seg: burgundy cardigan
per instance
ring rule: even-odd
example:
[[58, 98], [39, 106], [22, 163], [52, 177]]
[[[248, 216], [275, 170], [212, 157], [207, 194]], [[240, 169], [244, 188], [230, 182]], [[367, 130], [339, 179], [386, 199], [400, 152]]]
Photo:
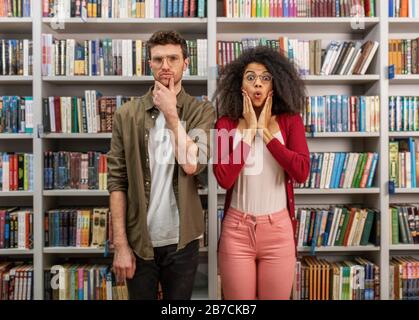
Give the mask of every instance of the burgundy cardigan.
[[[295, 213], [293, 184], [293, 180], [301, 183], [305, 182], [308, 176], [310, 168], [310, 159], [303, 122], [299, 114], [282, 114], [276, 117], [284, 140], [284, 146], [277, 138], [273, 138], [266, 146], [281, 167], [284, 169], [287, 195], [287, 205], [293, 228], [294, 237], [296, 233], [297, 222], [295, 218]], [[232, 192], [236, 181], [244, 165], [250, 150], [250, 146], [242, 140], [233, 151], [234, 134], [239, 122], [238, 120], [234, 121], [230, 117], [225, 116], [218, 119], [215, 126], [217, 130], [217, 139], [216, 150], [217, 160], [214, 166], [214, 174], [220, 186], [227, 190], [224, 210], [225, 214], [230, 206]], [[235, 158], [237, 163], [232, 163]]]

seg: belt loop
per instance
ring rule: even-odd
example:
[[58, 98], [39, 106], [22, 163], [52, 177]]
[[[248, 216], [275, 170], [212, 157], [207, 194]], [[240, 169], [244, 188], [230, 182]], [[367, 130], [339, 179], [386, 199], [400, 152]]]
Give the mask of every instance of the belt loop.
[[246, 221], [247, 213], [243, 213], [242, 219], [241, 219], [240, 223], [244, 223]]
[[272, 226], [273, 224], [273, 219], [272, 214], [270, 214], [268, 215], [270, 223]]

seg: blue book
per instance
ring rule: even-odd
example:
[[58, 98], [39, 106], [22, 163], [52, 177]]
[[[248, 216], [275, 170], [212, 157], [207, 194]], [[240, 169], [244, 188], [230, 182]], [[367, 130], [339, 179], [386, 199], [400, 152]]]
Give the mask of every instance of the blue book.
[[172, 3], [173, 11], [173, 17], [179, 17], [179, 0], [173, 0], [173, 5]]
[[389, 0], [389, 17], [394, 17], [394, 0]]
[[411, 1], [412, 10], [413, 14], [413, 18], [418, 18], [416, 15], [416, 7], [417, 3], [416, 2], [418, 1]]
[[167, 0], [167, 17], [173, 17], [173, 1], [175, 0]]
[[328, 212], [327, 222], [323, 239], [323, 243], [322, 244], [323, 246], [327, 246], [328, 241], [330, 233], [333, 220], [334, 214], [333, 210]]
[[198, 8], [197, 12], [198, 12], [197, 16], [201, 18], [205, 17], [205, 0], [198, 0]]
[[17, 101], [15, 96], [13, 96], [10, 101], [11, 107], [12, 128], [12, 130], [13, 133], [18, 133], [19, 129], [18, 128], [18, 120], [17, 122], [18, 108]]
[[59, 219], [59, 214], [57, 210], [55, 210], [53, 211], [54, 219], [54, 227], [53, 240], [54, 246], [60, 246], [60, 236]]
[[283, 3], [283, 16], [285, 17], [289, 17], [289, 0], [284, 0]]
[[340, 0], [336, 0], [335, 2], [336, 10], [336, 17], [340, 17]]
[[322, 211], [316, 211], [316, 215], [315, 219], [314, 230], [312, 239], [311, 243], [311, 247], [310, 252], [314, 255], [317, 245], [318, 238], [321, 226]]
[[348, 132], [348, 124], [349, 118], [348, 120], [349, 104], [349, 98], [347, 95], [343, 95], [342, 98], [342, 131], [344, 132]]
[[342, 115], [343, 111], [342, 104], [342, 97], [343, 96], [339, 95], [337, 97], [337, 132], [342, 132]]
[[339, 179], [340, 178], [339, 173], [339, 169], [342, 157], [344, 156], [342, 152], [337, 152], [335, 155], [335, 159], [333, 169], [332, 177], [330, 185], [330, 188], [337, 188], [337, 182]]
[[366, 187], [369, 188], [372, 186], [372, 182], [375, 175], [375, 170], [377, 165], [378, 159], [378, 153], [374, 153], [374, 154], [371, 166], [370, 172], [368, 178]]
[[179, 17], [185, 17], [184, 10], [184, 0], [179, 0]]
[[167, 17], [167, 1], [169, 0], [160, 0], [160, 17], [162, 18]]
[[335, 155], [333, 162], [332, 173], [331, 172], [331, 177], [329, 185], [329, 188], [333, 188], [333, 184], [336, 176], [336, 169], [339, 159], [339, 153], [334, 153]]
[[409, 137], [408, 139], [409, 143], [409, 149], [411, 157], [411, 186], [412, 188], [416, 188], [416, 157], [415, 142], [413, 137]]
[[338, 109], [337, 102], [337, 97], [336, 95], [332, 95], [331, 98], [331, 131], [336, 133], [337, 129], [338, 115], [337, 117], [338, 112], [337, 107]]
[[364, 132], [365, 132], [366, 127], [365, 123], [366, 115], [365, 117], [366, 109], [366, 98], [365, 96], [361, 96], [360, 99], [360, 107], [359, 118], [360, 116], [359, 125], [359, 131]]

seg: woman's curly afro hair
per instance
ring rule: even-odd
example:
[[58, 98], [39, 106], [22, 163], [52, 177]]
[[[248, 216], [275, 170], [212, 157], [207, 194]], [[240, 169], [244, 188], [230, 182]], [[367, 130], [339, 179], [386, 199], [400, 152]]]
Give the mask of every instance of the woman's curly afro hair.
[[262, 46], [245, 50], [238, 58], [224, 68], [220, 76], [220, 80], [213, 98], [217, 101], [218, 109], [218, 117], [227, 116], [234, 120], [241, 118], [243, 110], [243, 98], [241, 89], [243, 76], [246, 67], [251, 63], [259, 63], [265, 66], [273, 77], [273, 91], [272, 114], [277, 115], [284, 113], [296, 114], [302, 112], [304, 104], [305, 90], [304, 83], [299, 76], [298, 72], [292, 63], [282, 54], [268, 47]]

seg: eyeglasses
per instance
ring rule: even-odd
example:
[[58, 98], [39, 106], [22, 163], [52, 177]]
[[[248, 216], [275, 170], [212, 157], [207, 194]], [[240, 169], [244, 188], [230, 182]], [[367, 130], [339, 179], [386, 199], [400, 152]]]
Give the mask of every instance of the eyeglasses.
[[244, 77], [245, 81], [249, 83], [249, 84], [253, 84], [255, 83], [257, 78], [259, 78], [263, 84], [269, 84], [272, 80], [273, 79], [272, 75], [268, 74], [264, 73], [266, 74], [257, 75], [253, 73], [249, 73]]
[[165, 59], [167, 62], [168, 66], [172, 67], [176, 65], [180, 62], [180, 57], [177, 55], [169, 55], [167, 56], [156, 56], [151, 58], [151, 61], [153, 65], [157, 68], [161, 68]]

